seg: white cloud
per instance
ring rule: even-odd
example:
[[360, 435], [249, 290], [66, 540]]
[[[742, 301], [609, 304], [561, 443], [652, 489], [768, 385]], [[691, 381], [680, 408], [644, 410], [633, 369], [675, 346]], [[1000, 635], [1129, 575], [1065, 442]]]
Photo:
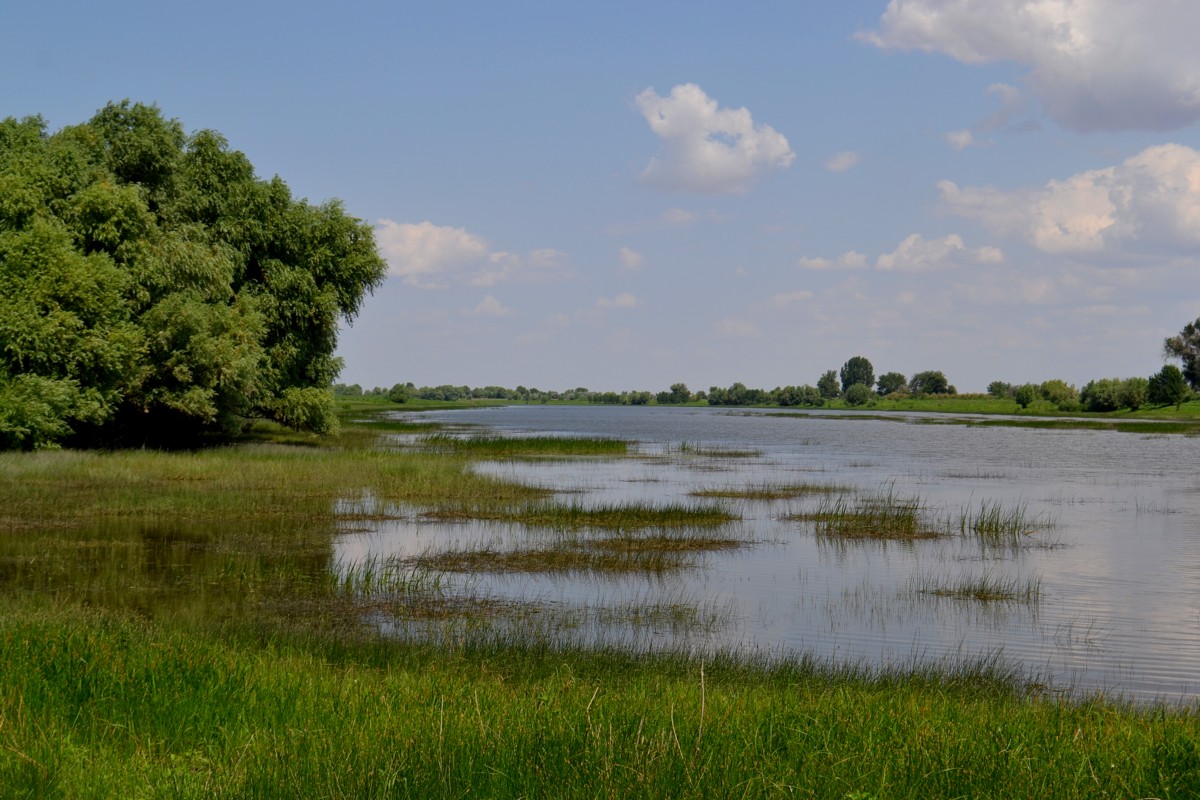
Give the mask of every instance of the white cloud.
[[1021, 236], [1042, 251], [1052, 253], [1143, 250], [1164, 247], [1194, 247], [1200, 244], [1200, 152], [1181, 145], [1169, 144], [1146, 149], [1116, 166], [1083, 172], [1039, 188], [1005, 191], [990, 187], [962, 188], [947, 180], [939, 183], [943, 206], [950, 213], [979, 220], [998, 233]]
[[828, 158], [824, 163], [825, 168], [829, 171], [837, 173], [849, 170], [858, 164], [862, 158], [857, 152], [851, 151], [842, 151]]
[[810, 258], [806, 257], [799, 259], [798, 266], [804, 269], [819, 270], [844, 270], [865, 268], [868, 264], [866, 256], [851, 250], [832, 260], [824, 258]]
[[1003, 253], [994, 247], [975, 249], [967, 248], [960, 236], [953, 234], [928, 241], [918, 234], [912, 234], [902, 241], [892, 253], [880, 255], [876, 261], [876, 268], [884, 271], [925, 272], [943, 268], [952, 268], [964, 263], [983, 263], [994, 264], [1003, 260]]
[[476, 287], [490, 287], [508, 280], [535, 280], [558, 269], [565, 257], [561, 252], [551, 248], [536, 249], [524, 256], [502, 251], [491, 251], [487, 240], [462, 228], [435, 225], [428, 221], [417, 223], [401, 223], [382, 218], [375, 227], [376, 240], [380, 251], [389, 264], [389, 275], [402, 278], [405, 283], [422, 288], [442, 288], [452, 278]]
[[635, 103], [655, 134], [662, 140], [662, 149], [641, 175], [644, 181], [663, 188], [704, 193], [742, 193], [767, 173], [788, 167], [795, 157], [785, 137], [767, 125], [755, 125], [750, 112], [745, 107], [737, 109], [721, 108], [696, 84], [682, 84], [674, 87], [668, 97], [661, 97], [650, 87], [636, 96]]
[[897, 0], [890, 1], [877, 30], [859, 32], [856, 38], [882, 48], [944, 53], [968, 65], [1008, 60], [1029, 67], [1028, 84], [1050, 116], [1068, 128], [1080, 130], [1165, 130], [1178, 128], [1200, 119], [1200, 49], [1195, 46], [1195, 31], [1200, 28], [1200, 3], [1187, 0]]
[[640, 300], [633, 294], [627, 292], [620, 294], [613, 298], [600, 298], [595, 302], [596, 307], [606, 309], [628, 309], [636, 307], [640, 304]]
[[618, 257], [623, 268], [627, 270], [636, 270], [643, 266], [645, 259], [644, 255], [627, 247], [621, 247], [618, 252]]
[[389, 263], [389, 275], [401, 277], [406, 283], [427, 288], [438, 285], [438, 278], [448, 270], [485, 259], [489, 248], [483, 239], [461, 228], [435, 225], [427, 221], [414, 224], [381, 219], [376, 227], [375, 232], [380, 251]]
[[806, 290], [791, 291], [793, 292], [775, 294], [769, 299], [772, 305], [778, 307], [784, 307], [794, 303], [812, 299], [814, 295], [813, 292]]
[[493, 295], [486, 295], [482, 302], [472, 310], [463, 313], [475, 316], [495, 316], [499, 317], [510, 316], [516, 313], [510, 308], [504, 307]]
[[973, 133], [969, 130], [964, 129], [947, 132], [944, 137], [953, 149], [960, 151], [974, 144], [974, 138]]

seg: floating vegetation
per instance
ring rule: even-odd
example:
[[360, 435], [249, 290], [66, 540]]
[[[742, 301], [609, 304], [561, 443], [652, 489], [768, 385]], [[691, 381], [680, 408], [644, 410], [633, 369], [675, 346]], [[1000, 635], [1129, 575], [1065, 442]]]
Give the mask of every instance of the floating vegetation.
[[1042, 592], [1040, 579], [1005, 578], [985, 573], [984, 575], [963, 577], [946, 580], [929, 577], [919, 577], [912, 579], [911, 588], [915, 593], [977, 601], [987, 603], [1034, 603], [1040, 600]]
[[423, 446], [435, 450], [473, 456], [499, 459], [506, 458], [524, 458], [622, 456], [629, 454], [630, 442], [621, 439], [603, 438], [537, 436], [526, 437], [482, 436], [459, 437], [443, 434], [436, 434], [421, 438], [420, 442]]
[[690, 496], [703, 498], [724, 499], [762, 500], [764, 501], [789, 499], [818, 494], [843, 494], [851, 491], [851, 487], [844, 485], [801, 482], [799, 483], [765, 483], [739, 487], [734, 486], [702, 488], [689, 492]]
[[647, 503], [633, 503], [589, 505], [540, 502], [515, 506], [495, 505], [453, 506], [426, 512], [424, 517], [434, 519], [476, 519], [523, 524], [533, 526], [575, 530], [588, 528], [631, 531], [652, 528], [705, 527], [719, 526], [738, 520], [738, 516], [720, 506], [711, 504], [679, 505], [654, 505]]
[[573, 573], [607, 574], [614, 573], [660, 573], [679, 570], [691, 566], [691, 561], [679, 553], [656, 550], [639, 552], [617, 551], [596, 551], [580, 545], [565, 544], [546, 548], [503, 550], [491, 547], [452, 549], [417, 556], [412, 563], [422, 569], [444, 572], [472, 574], [490, 573], [499, 574], [534, 574]]

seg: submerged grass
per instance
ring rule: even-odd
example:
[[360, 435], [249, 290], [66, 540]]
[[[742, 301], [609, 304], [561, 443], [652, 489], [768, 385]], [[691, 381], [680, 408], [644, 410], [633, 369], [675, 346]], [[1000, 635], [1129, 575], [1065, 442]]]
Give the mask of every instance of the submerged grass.
[[585, 505], [577, 503], [537, 502], [502, 508], [493, 504], [477, 506], [462, 505], [428, 511], [424, 516], [435, 519], [472, 519], [524, 524], [529, 526], [573, 530], [589, 528], [615, 530], [640, 530], [651, 528], [708, 527], [724, 525], [737, 520], [737, 516], [725, 508], [710, 504], [683, 505], [679, 504], [661, 505], [634, 502], [630, 503]]
[[558, 437], [547, 436], [527, 437], [481, 436], [459, 437], [441, 434], [423, 437], [421, 444], [435, 450], [489, 458], [527, 458], [601, 456], [610, 457], [627, 455], [629, 451], [629, 441], [608, 438]]
[[732, 486], [703, 488], [690, 492], [693, 497], [718, 499], [771, 500], [793, 499], [809, 495], [828, 494], [843, 494], [851, 490], [849, 486], [823, 483], [800, 482], [798, 483], [764, 483], [741, 487]]
[[945, 535], [945, 531], [929, 523], [923, 503], [919, 497], [901, 497], [890, 491], [861, 495], [844, 495], [823, 499], [814, 511], [786, 515], [785, 519], [810, 522], [817, 536], [836, 539], [916, 540], [937, 538]]
[[985, 573], [979, 576], [960, 577], [947, 580], [930, 577], [917, 577], [912, 582], [912, 589], [917, 593], [970, 600], [986, 603], [1035, 603], [1041, 600], [1042, 591], [1040, 579], [1007, 578]]

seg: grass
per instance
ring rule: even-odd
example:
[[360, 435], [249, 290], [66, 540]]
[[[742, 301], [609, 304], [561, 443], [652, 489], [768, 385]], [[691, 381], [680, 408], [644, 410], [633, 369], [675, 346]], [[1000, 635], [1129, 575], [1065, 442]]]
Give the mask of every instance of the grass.
[[598, 456], [611, 457], [628, 455], [629, 443], [624, 440], [607, 438], [545, 437], [518, 437], [484, 436], [458, 437], [442, 434], [434, 434], [422, 438], [421, 443], [426, 447], [440, 451], [493, 459]]
[[[378, 449], [379, 429], [349, 421], [337, 440], [315, 440], [263, 426], [243, 445], [192, 452], [62, 452], [0, 455], [0, 795], [17, 797], [656, 797], [1187, 797], [1200, 795], [1200, 711], [1193, 705], [1131, 706], [1112, 698], [1062, 698], [1028, 688], [1031, 678], [997, 662], [933, 664], [927, 668], [880, 670], [795, 657], [715, 655], [565, 644], [522, 620], [541, 612], [456, 588], [460, 575], [390, 558], [336, 564], [332, 543], [347, 516], [404, 514], [413, 508], [505, 514], [572, 534], [551, 547], [589, 558], [673, 564], [745, 542], [721, 536], [721, 507], [555, 506], [544, 491], [476, 475], [464, 454]], [[840, 516], [861, 530], [860, 511], [889, 521], [915, 515], [919, 532], [927, 520], [920, 500], [882, 493], [842, 501]], [[607, 612], [634, 625], [718, 624], [681, 606], [646, 605]], [[380, 619], [430, 636], [424, 639], [380, 636]], [[430, 624], [444, 618], [462, 622], [439, 636]], [[712, 525], [679, 520], [698, 510]], [[837, 501], [825, 496], [820, 504], [836, 518]]]
[[918, 497], [906, 498], [898, 496], [890, 491], [861, 495], [840, 495], [822, 500], [814, 511], [786, 515], [786, 519], [809, 522], [819, 537], [844, 540], [863, 540], [868, 539], [909, 541], [943, 537], [945, 531], [929, 523], [922, 501]]
[[977, 513], [965, 508], [959, 515], [959, 530], [962, 535], [976, 537], [985, 544], [998, 545], [1019, 546], [1029, 537], [1050, 525], [1045, 519], [1035, 519], [1029, 516], [1026, 504], [1020, 503], [1008, 507], [999, 502], [983, 500]]
[[771, 664], [727, 657], [704, 661], [677, 654], [631, 655], [608, 649], [554, 650], [535, 643], [422, 646], [350, 639], [321, 641], [283, 637], [202, 637], [100, 610], [9, 599], [0, 614], [0, 738], [0, 783], [11, 796], [236, 798], [245, 797], [516, 797], [876, 797], [1188, 797], [1200, 792], [1200, 759], [1195, 712], [1132, 708], [1098, 700], [1073, 703], [1016, 693], [1002, 668], [987, 664], [933, 674], [873, 672], [800, 660]]
[[689, 493], [694, 497], [716, 499], [736, 499], [765, 501], [791, 499], [817, 494], [830, 494], [845, 493], [849, 491], [849, 487], [841, 485], [803, 482], [797, 483], [764, 483], [741, 487], [712, 487], [695, 490]]
[[934, 596], [964, 599], [985, 603], [1035, 603], [1041, 599], [1041, 582], [1036, 579], [1005, 578], [986, 573], [981, 576], [958, 578], [948, 581], [927, 577], [915, 578], [911, 585], [915, 592]]
[[650, 528], [708, 527], [723, 525], [738, 520], [736, 515], [720, 506], [700, 504], [695, 505], [634, 503], [584, 505], [579, 503], [565, 504], [558, 502], [537, 502], [506, 507], [487, 504], [476, 506], [455, 506], [426, 512], [426, 517], [434, 519], [476, 519], [568, 530], [592, 529], [625, 530], [629, 531]]

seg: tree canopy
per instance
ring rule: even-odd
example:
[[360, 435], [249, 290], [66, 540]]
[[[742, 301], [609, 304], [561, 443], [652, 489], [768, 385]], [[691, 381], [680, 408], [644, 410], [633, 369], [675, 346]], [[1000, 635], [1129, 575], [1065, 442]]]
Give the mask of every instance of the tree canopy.
[[1193, 389], [1200, 390], [1200, 317], [1197, 320], [1184, 326], [1180, 333], [1176, 336], [1167, 338], [1164, 343], [1164, 353], [1167, 358], [1179, 358], [1182, 363], [1182, 375]]
[[861, 384], [869, 388], [875, 384], [875, 378], [873, 366], [867, 358], [862, 356], [856, 356], [849, 359], [843, 366], [840, 372], [841, 384], [844, 391], [857, 384]]
[[365, 296], [382, 282], [387, 267], [377, 253], [370, 225], [347, 215], [337, 200], [315, 205], [294, 198], [282, 180], [257, 178], [247, 158], [216, 132], [205, 130], [189, 135], [156, 107], [127, 102], [109, 104], [87, 122], [49, 134], [41, 117], [0, 120], [0, 447], [27, 449], [54, 445], [69, 438], [119, 443], [190, 439], [205, 431], [233, 432], [249, 418], [269, 418], [296, 428], [326, 433], [335, 423], [329, 386], [342, 366], [334, 354], [338, 323], [355, 317]]

